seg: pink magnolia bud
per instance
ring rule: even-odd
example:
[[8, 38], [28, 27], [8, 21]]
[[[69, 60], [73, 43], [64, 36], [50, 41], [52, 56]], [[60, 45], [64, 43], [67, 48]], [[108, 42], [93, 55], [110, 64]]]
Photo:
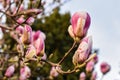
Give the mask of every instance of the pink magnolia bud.
[[73, 29], [68, 30], [71, 36], [72, 33], [72, 37], [74, 33], [74, 37], [83, 38], [87, 33], [88, 29], [90, 25], [91, 20], [89, 14], [86, 12], [77, 12], [72, 16], [71, 21], [72, 27], [71, 28]]
[[6, 78], [7, 77], [11, 77], [13, 74], [15, 70], [15, 66], [13, 65], [12, 65], [8, 67], [5, 73]]
[[98, 61], [98, 56], [96, 55], [93, 59], [93, 60], [96, 64]]
[[44, 37], [43, 33], [44, 32], [38, 31], [34, 33], [33, 38], [33, 45], [35, 46], [37, 53], [37, 55], [43, 55], [44, 53], [45, 46], [44, 42], [45, 36]]
[[79, 78], [79, 80], [86, 80], [86, 76], [85, 72], [81, 72]]
[[26, 53], [25, 57], [29, 59], [34, 58], [32, 57], [36, 56], [36, 50], [34, 46], [33, 45], [29, 45], [28, 49]]
[[90, 80], [96, 80], [97, 78], [97, 72], [92, 72], [92, 75]]
[[110, 71], [110, 65], [108, 63], [104, 62], [102, 62], [100, 66], [100, 69], [103, 74], [105, 74]]
[[17, 21], [20, 25], [21, 24], [25, 21], [24, 16], [21, 16], [21, 17], [17, 19]]
[[79, 63], [83, 63], [88, 57], [91, 51], [92, 47], [92, 37], [90, 35], [89, 37], [85, 37], [82, 41], [78, 47], [78, 48], [75, 53], [73, 57], [73, 61], [74, 65], [78, 64]]
[[50, 76], [55, 77], [59, 76], [58, 75], [58, 73], [56, 69], [54, 68], [56, 67], [52, 67], [50, 72]]
[[25, 67], [21, 68], [20, 72], [20, 76], [19, 80], [27, 80], [27, 77], [28, 79], [31, 75], [31, 71], [29, 67], [27, 66], [23, 66]]
[[72, 26], [71, 24], [68, 28], [69, 35], [74, 39], [75, 39], [75, 35], [74, 35]]
[[19, 10], [20, 11], [24, 10], [24, 6], [25, 5], [21, 4]]
[[[17, 10], [17, 8], [15, 6], [11, 8], [11, 11], [13, 15], [15, 15]], [[17, 22], [18, 22], [18, 21], [17, 20]]]
[[32, 39], [32, 29], [29, 25], [25, 25], [24, 27], [24, 31], [21, 37], [21, 41], [24, 43], [31, 43]]
[[20, 35], [22, 35], [24, 31], [24, 28], [22, 26], [18, 26], [16, 29], [16, 32]]
[[0, 0], [0, 3], [4, 1], [2, 0]]
[[10, 0], [6, 0], [7, 5], [9, 5], [10, 4]]
[[[46, 60], [47, 58], [47, 56], [45, 52], [41, 58], [42, 60]], [[42, 61], [41, 60], [40, 64], [43, 65], [46, 63]]]
[[47, 56], [45, 52], [44, 54], [41, 58], [41, 59], [46, 60], [47, 58]]
[[34, 21], [35, 19], [33, 17], [29, 17], [26, 22], [26, 23], [31, 25]]
[[86, 66], [86, 71], [88, 72], [92, 72], [94, 68], [94, 62], [92, 60], [88, 62]]

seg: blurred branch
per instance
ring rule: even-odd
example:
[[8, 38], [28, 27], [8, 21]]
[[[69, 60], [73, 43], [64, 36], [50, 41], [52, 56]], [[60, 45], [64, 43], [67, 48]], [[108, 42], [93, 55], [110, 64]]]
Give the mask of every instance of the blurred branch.
[[13, 28], [8, 27], [4, 25], [0, 24], [0, 28], [8, 30], [13, 30]]
[[[20, 0], [18, 6], [18, 10], [17, 8], [16, 15], [19, 11], [20, 7], [23, 2], [23, 0]], [[15, 14], [14, 13], [14, 15], [15, 15]]]
[[57, 71], [62, 74], [69, 74], [80, 71], [80, 68], [84, 67], [88, 62], [96, 56], [96, 53], [93, 54], [83, 63], [76, 66], [75, 66], [73, 70], [64, 71], [59, 68], [56, 68]]

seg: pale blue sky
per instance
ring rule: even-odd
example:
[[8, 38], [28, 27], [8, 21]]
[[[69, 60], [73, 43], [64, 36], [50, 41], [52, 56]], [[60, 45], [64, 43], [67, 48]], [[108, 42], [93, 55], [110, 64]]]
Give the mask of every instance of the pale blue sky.
[[100, 49], [99, 56], [99, 62], [96, 67], [97, 67], [97, 71], [99, 72], [97, 80], [99, 80], [99, 79], [101, 76], [99, 69], [100, 62], [104, 61], [108, 62], [111, 66], [111, 71], [107, 74], [106, 75], [103, 80], [120, 80], [120, 75], [118, 73], [120, 70], [120, 41], [120, 15], [120, 0], [71, 0], [71, 1], [67, 3], [61, 8], [61, 12], [64, 12], [70, 11], [72, 15], [74, 13], [77, 11], [86, 11], [90, 14], [92, 23], [91, 24], [90, 28], [88, 32], [88, 35], [92, 35], [93, 37], [93, 42], [94, 42], [93, 46], [94, 48], [98, 48]]

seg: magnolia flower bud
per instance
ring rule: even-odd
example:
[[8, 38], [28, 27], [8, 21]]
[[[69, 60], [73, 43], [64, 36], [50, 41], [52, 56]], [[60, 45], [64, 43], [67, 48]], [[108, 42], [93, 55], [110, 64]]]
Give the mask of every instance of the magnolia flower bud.
[[86, 12], [77, 12], [72, 16], [71, 20], [71, 24], [73, 25], [69, 26], [71, 28], [68, 28], [68, 31], [71, 37], [75, 39], [76, 37], [81, 38], [83, 38], [87, 33], [88, 29], [90, 25], [91, 20], [89, 14]]
[[26, 23], [30, 25], [36, 20], [32, 17], [29, 17], [26, 22]]
[[13, 65], [12, 65], [8, 67], [5, 73], [6, 78], [7, 77], [11, 77], [13, 74], [15, 70], [15, 66]]
[[21, 36], [23, 34], [24, 30], [25, 29], [21, 26], [19, 26], [16, 28], [16, 32]]
[[45, 52], [44, 54], [41, 58], [41, 59], [46, 60], [47, 58], [47, 56]]
[[90, 80], [96, 80], [97, 78], [97, 72], [92, 72], [92, 75]]
[[10, 0], [6, 0], [6, 5], [9, 5], [10, 4]]
[[45, 44], [44, 45], [45, 34], [43, 37], [43, 32], [39, 31], [35, 32], [33, 36], [33, 40], [32, 44], [35, 46], [37, 53], [37, 55], [43, 55], [44, 54]]
[[26, 53], [25, 57], [29, 59], [34, 58], [32, 57], [36, 56], [36, 50], [34, 46], [33, 45], [29, 45], [29, 46]]
[[88, 72], [92, 72], [94, 68], [94, 62], [92, 60], [88, 62], [86, 66], [86, 71]]
[[17, 21], [20, 25], [21, 24], [25, 21], [24, 16], [21, 16], [21, 17], [17, 19]]
[[25, 5], [21, 4], [19, 10], [20, 11], [24, 10], [24, 6]]
[[108, 63], [104, 62], [102, 62], [100, 66], [100, 69], [103, 74], [105, 74], [110, 71], [110, 65]]
[[74, 35], [72, 26], [71, 24], [68, 28], [69, 35], [74, 39], [75, 39], [75, 35]]
[[20, 76], [19, 80], [25, 80], [31, 76], [31, 71], [29, 67], [27, 66], [23, 66], [25, 67], [21, 68], [20, 72]]
[[56, 67], [52, 67], [50, 72], [50, 76], [55, 77], [59, 76], [58, 75], [58, 73], [56, 69], [54, 68]]
[[88, 57], [91, 51], [92, 47], [92, 37], [90, 35], [89, 37], [85, 37], [82, 41], [78, 47], [78, 48], [75, 53], [73, 57], [73, 61], [74, 65], [78, 64], [79, 63], [83, 63]]
[[97, 54], [94, 58], [93, 56], [93, 60], [96, 64], [98, 61], [98, 57]]
[[[44, 54], [41, 58], [41, 60], [46, 60], [47, 58], [47, 56], [45, 52]], [[40, 60], [40, 64], [43, 65], [46, 63], [42, 61], [41, 62]]]
[[31, 43], [32, 39], [32, 29], [29, 25], [25, 25], [24, 27], [24, 31], [21, 37], [21, 41], [24, 43]]
[[86, 80], [86, 76], [85, 72], [81, 72], [79, 78], [79, 80]]

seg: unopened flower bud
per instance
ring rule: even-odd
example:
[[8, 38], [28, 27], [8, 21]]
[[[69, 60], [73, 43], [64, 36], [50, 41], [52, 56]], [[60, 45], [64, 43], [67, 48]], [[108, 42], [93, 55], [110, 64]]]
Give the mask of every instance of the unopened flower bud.
[[74, 35], [72, 26], [71, 24], [68, 28], [69, 35], [75, 40], [75, 35]]
[[33, 17], [29, 17], [26, 22], [27, 24], [31, 25], [34, 21], [35, 19]]
[[78, 47], [78, 48], [73, 56], [73, 61], [74, 65], [78, 64], [79, 63], [83, 63], [88, 57], [91, 51], [92, 47], [92, 37], [90, 35], [89, 37], [85, 37], [82, 41]]
[[98, 55], [95, 56], [95, 58], [94, 56], [92, 60], [96, 63], [98, 62]]
[[68, 28], [68, 31], [71, 37], [75, 39], [76, 37], [81, 38], [83, 38], [87, 33], [88, 29], [90, 25], [91, 20], [89, 14], [86, 12], [77, 12], [72, 16], [71, 20], [71, 24], [73, 25], [69, 26], [71, 28]]
[[85, 72], [81, 72], [79, 78], [79, 80], [86, 80], [86, 76]]
[[14, 73], [15, 69], [15, 67], [16, 66], [12, 65], [8, 67], [5, 73], [6, 78], [7, 77], [11, 77]]
[[24, 31], [24, 28], [22, 26], [18, 26], [16, 29], [16, 32], [20, 35], [22, 35]]
[[86, 66], [86, 71], [88, 72], [92, 72], [94, 68], [94, 62], [92, 60], [88, 62]]
[[17, 19], [17, 21], [20, 25], [21, 24], [25, 21], [24, 16], [21, 16], [21, 17]]
[[24, 6], [25, 5], [21, 4], [19, 10], [20, 11], [24, 10]]
[[97, 72], [92, 72], [92, 75], [90, 80], [96, 80], [97, 78]]
[[24, 67], [20, 69], [20, 76], [19, 80], [25, 80], [31, 76], [31, 71], [29, 67], [28, 66], [24, 66]]
[[108, 63], [104, 62], [102, 62], [100, 66], [100, 69], [103, 74], [105, 74], [110, 71], [110, 65]]
[[41, 59], [46, 60], [47, 58], [47, 56], [45, 52], [44, 54], [41, 58]]
[[25, 25], [24, 27], [24, 31], [21, 37], [21, 41], [24, 43], [31, 43], [32, 39], [32, 29], [29, 25]]
[[[41, 58], [41, 60], [45, 60], [47, 59], [47, 56], [45, 52]], [[39, 63], [42, 65], [43, 65], [46, 63], [42, 61]]]
[[32, 42], [36, 49], [37, 53], [37, 55], [43, 55], [44, 53], [45, 46], [44, 41], [45, 36], [43, 36], [43, 32], [39, 31], [38, 31], [34, 33], [33, 38], [33, 42]]
[[54, 68], [56, 67], [52, 67], [50, 72], [50, 76], [55, 77], [59, 76], [58, 75], [58, 73], [56, 69]]
[[26, 53], [25, 57], [28, 59], [30, 59], [34, 57], [35, 55], [36, 57], [36, 50], [34, 46], [33, 45], [29, 45], [29, 46]]

